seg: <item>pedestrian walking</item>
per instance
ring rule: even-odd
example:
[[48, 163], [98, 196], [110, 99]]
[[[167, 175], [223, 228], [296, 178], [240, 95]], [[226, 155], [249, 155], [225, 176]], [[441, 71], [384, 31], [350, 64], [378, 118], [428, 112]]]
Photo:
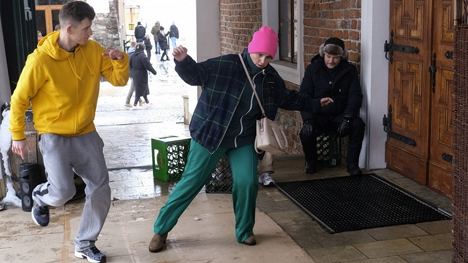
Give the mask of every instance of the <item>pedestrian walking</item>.
[[140, 98], [143, 97], [145, 101], [145, 103], [149, 103], [147, 96], [149, 93], [148, 79], [148, 75], [147, 71], [149, 71], [156, 75], [156, 70], [152, 66], [145, 54], [144, 55], [145, 45], [142, 43], [138, 43], [136, 47], [135, 53], [131, 56], [130, 61], [130, 76], [133, 78], [135, 87], [135, 93], [134, 106], [136, 106]]

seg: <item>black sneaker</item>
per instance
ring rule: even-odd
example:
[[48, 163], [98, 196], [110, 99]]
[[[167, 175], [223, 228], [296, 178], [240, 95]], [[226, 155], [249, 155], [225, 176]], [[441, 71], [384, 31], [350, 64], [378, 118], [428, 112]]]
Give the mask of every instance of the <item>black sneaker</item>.
[[80, 258], [87, 258], [88, 262], [96, 262], [94, 263], [106, 262], [106, 257], [97, 247], [93, 246], [93, 247], [78, 251], [79, 250], [75, 250], [75, 257]]
[[33, 221], [38, 225], [44, 227], [48, 225], [50, 217], [49, 216], [49, 210], [48, 206], [40, 206], [36, 203], [33, 207], [31, 213]]

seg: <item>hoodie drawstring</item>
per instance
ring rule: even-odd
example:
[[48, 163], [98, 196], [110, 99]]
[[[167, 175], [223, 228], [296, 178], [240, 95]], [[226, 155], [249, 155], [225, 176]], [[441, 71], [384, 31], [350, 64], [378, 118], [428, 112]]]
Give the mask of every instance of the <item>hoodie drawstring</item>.
[[[81, 49], [79, 49], [80, 52], [87, 67], [87, 68], [92, 76], [94, 77], [95, 76], [90, 67]], [[70, 66], [73, 72], [78, 79], [82, 82], [84, 82], [84, 80], [79, 76], [78, 75], [76, 71], [71, 62], [71, 61], [69, 56], [68, 61]], [[75, 57], [75, 53], [76, 51], [73, 52], [73, 57]]]
[[80, 53], [81, 53], [85, 62], [85, 64], [86, 64], [89, 71], [92, 76], [95, 77], [95, 76], [90, 67], [87, 61], [85, 56], [84, 55], [82, 50], [80, 48]]

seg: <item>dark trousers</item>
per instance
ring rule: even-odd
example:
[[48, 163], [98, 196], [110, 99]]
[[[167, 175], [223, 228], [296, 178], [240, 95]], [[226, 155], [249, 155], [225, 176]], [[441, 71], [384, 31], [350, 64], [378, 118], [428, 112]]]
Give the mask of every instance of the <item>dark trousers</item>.
[[148, 59], [149, 61], [151, 58], [151, 49], [147, 49], [146, 51]]
[[167, 61], [168, 59], [169, 61], [169, 58], [167, 54], [167, 50], [163, 50], [162, 56], [161, 57], [161, 61], [162, 61], [166, 60], [164, 58], [165, 56]]
[[[325, 132], [336, 132], [342, 120], [341, 118], [336, 118], [332, 120], [327, 116], [317, 115], [314, 119], [314, 134], [311, 136], [304, 136], [302, 129], [300, 135], [301, 142], [302, 144], [306, 162], [311, 165], [315, 166], [318, 158], [317, 151], [317, 136]], [[362, 146], [362, 142], [364, 137], [365, 125], [363, 121], [360, 117], [356, 117], [350, 122], [351, 126], [351, 129], [348, 140], [348, 144], [346, 160], [347, 164], [353, 163], [356, 164], [359, 162], [359, 157]]]

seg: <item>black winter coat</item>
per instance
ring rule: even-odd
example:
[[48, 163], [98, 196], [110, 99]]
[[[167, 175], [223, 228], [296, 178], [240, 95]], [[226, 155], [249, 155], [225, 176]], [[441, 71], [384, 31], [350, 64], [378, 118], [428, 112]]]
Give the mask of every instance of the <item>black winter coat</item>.
[[[330, 120], [340, 121], [343, 115], [358, 116], [363, 97], [358, 74], [356, 68], [346, 60], [342, 59], [340, 63], [336, 67], [334, 77], [329, 73], [330, 71], [324, 63], [324, 58], [317, 54], [311, 61], [311, 63], [306, 69], [304, 77], [300, 87], [300, 92], [309, 94], [315, 99], [327, 97], [333, 98], [334, 102], [322, 107], [316, 114], [322, 114], [330, 117]], [[314, 114], [307, 112], [300, 112], [304, 121], [314, 117]]]
[[166, 38], [169, 33], [169, 32], [165, 34], [162, 34], [160, 30], [158, 33], [158, 41], [160, 46], [162, 50], [168, 50], [169, 48], [168, 41], [167, 43], [167, 38]]
[[135, 29], [134, 32], [135, 38], [139, 39], [143, 39], [145, 37], [146, 33], [146, 29], [142, 25], [138, 25]]
[[149, 94], [148, 81], [148, 75], [147, 71], [149, 71], [156, 75], [156, 70], [152, 66], [144, 52], [140, 49], [136, 49], [136, 50], [130, 57], [130, 77], [133, 78], [134, 83], [135, 87], [135, 96], [139, 98], [141, 96]]
[[150, 51], [152, 48], [151, 40], [146, 38], [144, 40], [144, 45], [145, 43], [146, 50]]
[[177, 26], [173, 25], [171, 25], [170, 28], [170, 37], [174, 37], [178, 39], [179, 39], [179, 32]]

